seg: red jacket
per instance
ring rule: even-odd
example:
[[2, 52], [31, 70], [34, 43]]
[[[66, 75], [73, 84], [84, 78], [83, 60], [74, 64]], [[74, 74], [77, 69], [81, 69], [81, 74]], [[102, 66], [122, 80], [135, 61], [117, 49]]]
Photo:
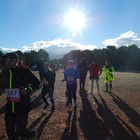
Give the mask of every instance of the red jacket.
[[93, 63], [91, 64], [89, 70], [90, 68], [90, 76], [97, 78], [98, 78], [101, 73], [102, 73], [102, 69], [100, 64]]

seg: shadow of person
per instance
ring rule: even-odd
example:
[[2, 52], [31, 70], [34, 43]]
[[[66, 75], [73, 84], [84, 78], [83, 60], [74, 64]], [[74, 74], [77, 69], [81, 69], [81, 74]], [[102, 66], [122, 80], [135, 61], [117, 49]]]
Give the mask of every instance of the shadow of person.
[[118, 104], [118, 106], [129, 118], [131, 123], [137, 127], [140, 128], [140, 117], [139, 113], [138, 113], [131, 107], [118, 96], [117, 95], [113, 93], [114, 94], [110, 94], [110, 96], [113, 98], [114, 104], [115, 102], [117, 106]]
[[6, 105], [3, 105], [0, 109], [0, 114], [1, 114], [5, 113]]
[[83, 132], [86, 139], [89, 140], [101, 140], [99, 139], [107, 140], [106, 133], [104, 129], [104, 127], [102, 121], [97, 117], [96, 113], [93, 109], [90, 102], [87, 98], [87, 93], [85, 92], [86, 93], [82, 93], [84, 92], [80, 93], [80, 96], [82, 101], [83, 109], [80, 110], [80, 116], [79, 120], [80, 126]]
[[[68, 117], [66, 121], [65, 128], [61, 138], [61, 140], [78, 140], [77, 129], [76, 125], [77, 123], [77, 111], [76, 113], [77, 109], [75, 108], [74, 107], [74, 111], [68, 111]], [[73, 116], [72, 118], [72, 114], [73, 112]]]
[[68, 116], [66, 122], [64, 131], [62, 135], [61, 140], [70, 140], [70, 134], [69, 133], [70, 129], [70, 125], [71, 121], [72, 111], [68, 111]]
[[77, 123], [77, 110], [78, 109], [74, 108], [74, 112], [72, 120], [71, 129], [70, 136], [70, 140], [78, 140], [77, 129], [76, 125]]
[[51, 117], [54, 112], [55, 111], [51, 111], [49, 115], [46, 117], [45, 118], [38, 128], [37, 130], [38, 134], [38, 140], [40, 138], [41, 134], [43, 131], [44, 126], [45, 126]]
[[[42, 115], [33, 122], [29, 127], [29, 129], [34, 130], [38, 131], [37, 132], [37, 136], [38, 138], [36, 139], [40, 139], [41, 134], [43, 131], [44, 126], [46, 125], [52, 115], [54, 111], [51, 111], [49, 115], [45, 117], [43, 121], [41, 123], [40, 122], [42, 118], [47, 114], [42, 113]], [[40, 125], [39, 126], [37, 129], [34, 129], [36, 125], [37, 127], [38, 124], [40, 123]]]
[[93, 98], [95, 101], [98, 107], [98, 113], [99, 115], [102, 119], [103, 120], [106, 131], [107, 138], [113, 140], [119, 140], [117, 139], [121, 140], [126, 139], [130, 140], [131, 138], [131, 140], [136, 139], [128, 132], [127, 131], [121, 123], [113, 113], [110, 109], [101, 95], [99, 93], [99, 96], [101, 100], [101, 102], [99, 102], [93, 95]]
[[35, 108], [36, 108], [42, 104], [43, 103], [40, 93], [36, 98], [32, 99], [31, 98], [32, 109]]
[[132, 135], [134, 140], [140, 140], [140, 136], [139, 138], [138, 136], [132, 128], [130, 128], [128, 124], [122, 119], [118, 116], [116, 116], [119, 121], [120, 119], [120, 121], [129, 131]]

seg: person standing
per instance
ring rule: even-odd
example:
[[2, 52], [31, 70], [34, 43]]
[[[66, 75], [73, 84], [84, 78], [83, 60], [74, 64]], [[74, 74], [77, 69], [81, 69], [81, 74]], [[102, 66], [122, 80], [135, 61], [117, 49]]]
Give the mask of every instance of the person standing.
[[40, 80], [42, 81], [43, 76], [44, 64], [44, 60], [45, 59], [41, 58], [39, 60], [39, 64], [38, 62], [37, 67], [39, 72]]
[[72, 107], [72, 96], [74, 100], [74, 105], [75, 109], [77, 107], [76, 98], [77, 84], [77, 80], [80, 76], [78, 71], [75, 67], [74, 65], [74, 61], [73, 60], [69, 60], [71, 61], [68, 61], [67, 65], [67, 69], [64, 71], [64, 80], [63, 78], [62, 82], [66, 81], [66, 85], [68, 97], [68, 103], [69, 101], [68, 109]]
[[103, 72], [105, 77], [104, 76], [104, 81], [106, 88], [105, 92], [107, 92], [111, 93], [112, 91], [112, 82], [114, 79], [113, 72], [115, 71], [113, 66], [111, 66], [109, 62], [106, 60], [105, 63], [105, 65], [102, 69]]
[[80, 62], [77, 68], [79, 72], [80, 76], [80, 84], [79, 82], [80, 86], [80, 91], [85, 91], [85, 85], [86, 77], [88, 69], [88, 64], [87, 66], [86, 60], [84, 57]]
[[54, 111], [55, 107], [53, 94], [54, 90], [55, 75], [56, 74], [52, 71], [51, 70], [49, 67], [49, 65], [46, 61], [44, 64], [44, 70], [42, 78], [43, 78], [42, 82], [43, 86], [41, 93], [41, 96], [43, 100], [45, 103], [44, 109], [46, 109], [49, 104], [47, 100], [47, 97], [45, 97], [48, 93], [49, 95], [49, 96], [51, 103], [51, 110]]
[[2, 71], [0, 74], [0, 88], [2, 92], [5, 92], [7, 101], [6, 105], [5, 116], [5, 123], [7, 135], [9, 140], [19, 140], [19, 137], [33, 137], [35, 136], [35, 132], [27, 129], [26, 127], [28, 118], [29, 111], [31, 110], [30, 91], [38, 89], [40, 88], [40, 82], [37, 78], [30, 70], [26, 68], [18, 67], [18, 55], [15, 53], [8, 53], [5, 60], [6, 62], [6, 66]]
[[96, 81], [97, 89], [99, 94], [99, 77], [102, 73], [102, 68], [100, 64], [98, 64], [96, 58], [91, 65], [90, 63], [89, 72], [90, 70], [90, 77], [89, 77], [91, 81], [91, 94], [93, 94], [94, 81]]

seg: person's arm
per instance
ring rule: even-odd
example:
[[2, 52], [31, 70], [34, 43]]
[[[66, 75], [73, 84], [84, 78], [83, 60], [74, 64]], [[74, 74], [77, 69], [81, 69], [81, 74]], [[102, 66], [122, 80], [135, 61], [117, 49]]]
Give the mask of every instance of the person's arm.
[[30, 85], [31, 85], [33, 91], [34, 90], [41, 88], [40, 87], [40, 82], [34, 74], [28, 69], [24, 69], [25, 74], [25, 78]]
[[77, 69], [74, 70], [76, 70], [75, 79], [81, 78], [80, 77], [80, 75]]
[[102, 68], [100, 64], [99, 67], [99, 77], [102, 73]]

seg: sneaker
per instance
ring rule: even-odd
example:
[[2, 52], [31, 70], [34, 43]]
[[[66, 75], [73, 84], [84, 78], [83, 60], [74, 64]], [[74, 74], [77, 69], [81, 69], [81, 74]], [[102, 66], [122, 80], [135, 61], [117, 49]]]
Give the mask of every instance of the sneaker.
[[52, 106], [51, 109], [51, 111], [54, 111], [55, 110], [55, 106]]
[[72, 106], [72, 105], [70, 102], [69, 105], [67, 107], [69, 110]]
[[93, 91], [91, 91], [90, 94], [93, 94]]

